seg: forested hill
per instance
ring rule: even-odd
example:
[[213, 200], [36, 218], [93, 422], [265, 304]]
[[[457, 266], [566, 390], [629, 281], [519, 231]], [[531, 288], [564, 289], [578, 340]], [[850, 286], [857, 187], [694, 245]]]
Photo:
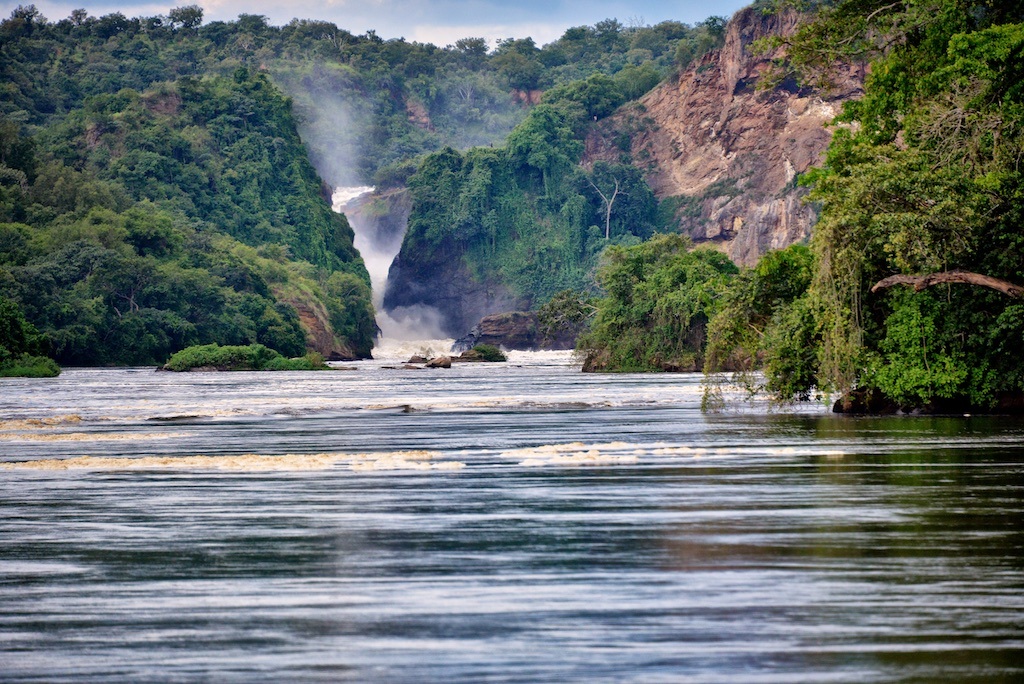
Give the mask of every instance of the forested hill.
[[0, 294], [16, 303], [50, 342], [57, 360], [67, 364], [151, 364], [192, 343], [262, 343], [291, 356], [312, 348], [330, 357], [368, 356], [375, 330], [366, 271], [352, 245], [352, 231], [343, 217], [332, 212], [297, 131], [290, 103], [265, 75], [238, 65], [227, 75], [201, 74], [200, 43], [190, 22], [180, 19], [162, 32], [147, 30], [146, 22], [114, 16], [96, 20], [77, 15], [56, 23], [45, 22], [33, 9], [20, 8], [1, 25], [0, 70], [4, 84], [0, 130]]
[[[767, 47], [784, 47], [787, 56], [762, 73], [768, 82], [837, 83], [853, 64], [865, 66], [864, 95], [846, 102], [823, 163], [802, 179], [821, 209], [809, 243], [766, 254], [754, 268], [736, 273], [707, 253], [665, 236], [631, 248], [609, 248], [598, 275], [606, 296], [597, 302], [593, 324], [582, 345], [593, 369], [635, 370], [697, 368], [737, 371], [730, 379], [786, 399], [838, 394], [837, 411], [1024, 412], [1024, 250], [1022, 172], [1024, 153], [1024, 9], [1020, 4], [964, 0], [917, 0], [905, 3], [841, 0], [822, 4], [791, 34], [769, 39]], [[712, 382], [707, 399], [716, 401]]]
[[0, 296], [40, 329], [57, 359], [66, 364], [129, 364], [162, 362], [175, 350], [194, 343], [262, 343], [291, 356], [309, 348], [337, 358], [369, 355], [375, 330], [365, 269], [352, 247], [352, 233], [344, 218], [330, 213], [323, 183], [401, 185], [418, 166], [418, 156], [450, 146], [500, 144], [546, 91], [597, 74], [616, 79], [634, 98], [714, 44], [721, 20], [691, 27], [677, 22], [627, 28], [615, 20], [569, 29], [560, 40], [541, 48], [528, 38], [504, 40], [492, 51], [483, 39], [469, 37], [445, 48], [351, 33], [328, 22], [299, 19], [277, 28], [260, 15], [242, 14], [233, 22], [203, 22], [202, 9], [193, 5], [171, 9], [166, 15], [130, 18], [116, 12], [98, 18], [78, 9], [65, 18], [50, 21], [31, 5], [18, 7], [0, 27]]

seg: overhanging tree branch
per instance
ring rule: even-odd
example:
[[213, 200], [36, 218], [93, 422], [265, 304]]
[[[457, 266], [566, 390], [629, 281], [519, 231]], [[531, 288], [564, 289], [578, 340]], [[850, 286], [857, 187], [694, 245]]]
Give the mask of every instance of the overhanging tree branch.
[[1000, 292], [1010, 297], [1019, 299], [1024, 298], [1024, 287], [1015, 284], [1008, 281], [972, 272], [955, 270], [916, 276], [900, 274], [887, 277], [874, 284], [871, 289], [871, 293], [898, 285], [905, 285], [913, 287], [918, 292], [935, 285], [947, 283], [959, 283], [991, 288]]

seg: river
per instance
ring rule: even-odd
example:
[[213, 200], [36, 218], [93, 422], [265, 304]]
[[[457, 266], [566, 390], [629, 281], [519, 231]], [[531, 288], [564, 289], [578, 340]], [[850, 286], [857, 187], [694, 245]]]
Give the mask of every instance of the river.
[[781, 409], [738, 403], [721, 414], [701, 414], [699, 375], [583, 375], [565, 354], [514, 354], [508, 364], [458, 365], [449, 370], [401, 370], [401, 348], [338, 372], [173, 374], [144, 369], [69, 369], [53, 380], [0, 379], [0, 681], [165, 682], [173, 681], [264, 682], [1024, 682], [1024, 423], [1002, 418], [839, 418], [816, 406]]

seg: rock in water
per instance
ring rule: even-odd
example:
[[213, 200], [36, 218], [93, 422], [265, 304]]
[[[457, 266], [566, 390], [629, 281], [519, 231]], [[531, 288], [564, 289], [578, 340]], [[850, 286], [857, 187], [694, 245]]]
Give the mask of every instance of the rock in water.
[[544, 339], [539, 329], [537, 316], [535, 312], [513, 311], [484, 316], [468, 334], [456, 340], [452, 347], [453, 352], [464, 352], [478, 345], [489, 345], [508, 350], [535, 351], [541, 349], [573, 349], [576, 336], [573, 331], [562, 331], [552, 339]]

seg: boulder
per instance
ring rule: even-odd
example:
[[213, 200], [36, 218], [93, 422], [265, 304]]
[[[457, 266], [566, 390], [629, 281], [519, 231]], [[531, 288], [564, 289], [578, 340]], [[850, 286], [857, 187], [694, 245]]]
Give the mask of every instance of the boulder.
[[450, 356], [442, 356], [429, 360], [424, 366], [428, 368], [451, 368], [452, 360]]
[[484, 316], [470, 332], [455, 341], [452, 348], [453, 352], [464, 352], [478, 345], [485, 344], [508, 350], [517, 350], [534, 351], [542, 349], [573, 349], [579, 331], [560, 331], [552, 338], [545, 338], [539, 327], [536, 312], [512, 311]]

